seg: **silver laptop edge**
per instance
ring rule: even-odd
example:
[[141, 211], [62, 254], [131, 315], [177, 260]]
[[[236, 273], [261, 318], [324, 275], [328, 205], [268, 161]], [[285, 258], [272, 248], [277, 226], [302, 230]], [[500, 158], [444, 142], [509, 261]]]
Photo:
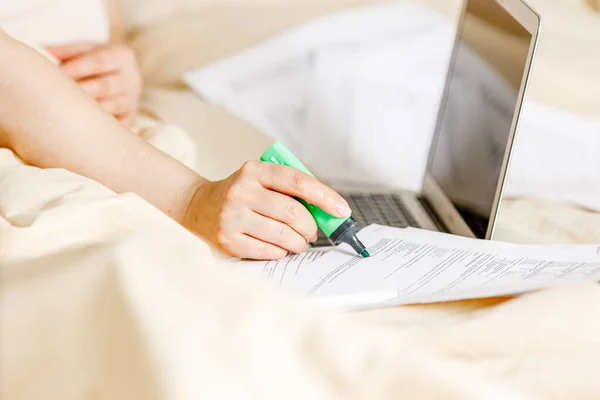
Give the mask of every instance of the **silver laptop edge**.
[[[523, 100], [525, 96], [536, 50], [539, 32], [541, 26], [540, 17], [535, 11], [521, 0], [494, 0], [518, 21], [532, 36], [524, 74], [520, 87], [517, 103], [513, 117], [511, 129], [503, 162], [501, 169], [500, 176], [490, 216], [486, 239], [492, 239], [495, 232], [500, 202], [502, 201], [506, 179], [509, 168], [513, 146], [518, 129]], [[423, 182], [422, 194], [434, 213], [450, 233], [471, 237], [476, 237], [472, 231], [431, 174], [429, 173], [434, 153], [430, 151], [426, 171]], [[444, 91], [440, 104], [434, 136], [430, 148], [433, 149], [441, 128], [443, 109], [446, 105], [448, 92], [461, 34], [469, 1], [467, 0], [463, 5], [457, 29], [456, 36], [445, 84]]]
[[497, 0], [532, 36], [524, 73], [523, 79], [521, 84], [506, 151], [501, 173], [491, 213], [486, 239], [492, 239], [495, 235], [500, 207], [504, 195], [506, 180], [510, 168], [515, 140], [518, 134], [524, 100], [529, 86], [529, 82], [537, 50], [538, 40], [541, 27], [541, 16], [532, 8], [528, 4], [521, 0]]

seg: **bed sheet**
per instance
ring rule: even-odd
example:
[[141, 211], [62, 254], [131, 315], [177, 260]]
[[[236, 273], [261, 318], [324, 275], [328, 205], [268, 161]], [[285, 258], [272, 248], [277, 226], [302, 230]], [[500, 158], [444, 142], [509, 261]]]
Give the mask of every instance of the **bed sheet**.
[[600, 397], [600, 385], [596, 369], [600, 356], [600, 289], [594, 284], [552, 289], [514, 299], [498, 299], [390, 309], [350, 314], [320, 308], [254, 280], [211, 254], [209, 246], [141, 199], [131, 194], [118, 195], [96, 183], [63, 170], [41, 170], [20, 164], [7, 150], [0, 151], [0, 317], [0, 398], [7, 399], [57, 398], [64, 399], [191, 399], [204, 398], [249, 399], [370, 399], [417, 398], [440, 399], [579, 399]]
[[[236, 272], [205, 244], [134, 194], [116, 194], [97, 183], [63, 170], [42, 170], [24, 165], [6, 149], [0, 151], [0, 398], [7, 399], [132, 399], [258, 398], [265, 399], [391, 399], [399, 397], [441, 399], [583, 399], [600, 397], [597, 367], [600, 357], [600, 289], [594, 284], [552, 289], [514, 299], [496, 299], [387, 309], [351, 314], [323, 310]], [[599, 215], [585, 210], [542, 200], [507, 200], [500, 234], [509, 241], [600, 242]], [[145, 107], [154, 115], [180, 125], [193, 134], [198, 127], [217, 129], [211, 142], [201, 148], [201, 156], [219, 147], [219, 135], [230, 139], [245, 132], [242, 124], [209, 104], [197, 109], [198, 101], [175, 84], [146, 93]], [[235, 152], [224, 165], [215, 166], [206, 161], [189, 159], [199, 170], [208, 169], [214, 178], [227, 174], [239, 159], [252, 157], [269, 139], [261, 138], [255, 144]], [[168, 144], [175, 157], [186, 158], [188, 146], [179, 147], [154, 136], [154, 145]], [[589, 97], [565, 96], [573, 107], [592, 104]], [[159, 28], [138, 38], [142, 41], [162, 34]], [[294, 11], [271, 11], [272, 20]], [[194, 143], [203, 145], [202, 135], [195, 135]], [[146, 55], [159, 66], [161, 59]]]

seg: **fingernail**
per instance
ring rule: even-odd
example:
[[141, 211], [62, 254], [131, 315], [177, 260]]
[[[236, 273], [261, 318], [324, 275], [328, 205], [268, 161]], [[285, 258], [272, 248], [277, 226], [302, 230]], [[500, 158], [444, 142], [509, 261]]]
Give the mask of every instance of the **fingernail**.
[[351, 213], [351, 211], [348, 205], [346, 204], [336, 203], [335, 208], [336, 212], [339, 217], [345, 217], [350, 215]]

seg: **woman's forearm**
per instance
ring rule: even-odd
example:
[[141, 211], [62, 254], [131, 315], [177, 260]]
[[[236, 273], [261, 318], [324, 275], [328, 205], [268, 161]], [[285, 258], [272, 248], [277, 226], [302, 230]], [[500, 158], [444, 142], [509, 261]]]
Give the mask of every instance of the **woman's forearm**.
[[0, 146], [9, 147], [29, 164], [45, 168], [64, 168], [97, 181], [118, 193], [134, 192], [177, 220], [182, 221], [190, 199], [198, 185], [205, 182], [200, 176], [132, 134], [110, 115], [104, 111], [73, 82], [42, 56], [26, 46], [15, 41], [0, 31], [0, 55], [3, 61], [0, 65]]

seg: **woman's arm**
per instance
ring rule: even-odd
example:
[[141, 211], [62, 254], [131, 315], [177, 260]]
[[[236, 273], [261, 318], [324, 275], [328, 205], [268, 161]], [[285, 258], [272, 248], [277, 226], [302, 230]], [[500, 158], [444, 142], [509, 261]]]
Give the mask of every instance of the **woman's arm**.
[[53, 46], [48, 49], [60, 62], [61, 68], [104, 108], [129, 127], [137, 113], [143, 84], [141, 75], [133, 49], [125, 43], [125, 29], [121, 14], [121, 5], [120, 0], [106, 0], [106, 9], [105, 13], [110, 25], [110, 37], [108, 43], [67, 43], [57, 46]]
[[0, 65], [0, 146], [9, 147], [28, 163], [41, 167], [60, 167], [95, 180], [117, 192], [135, 192], [178, 221], [182, 222], [191, 197], [199, 185], [205, 181], [200, 176], [129, 132], [108, 113], [102, 110], [95, 101], [86, 95], [75, 82], [65, 76], [53, 65], [35, 51], [19, 43], [0, 31], [0, 54], [3, 61]]
[[0, 146], [10, 147], [24, 160], [36, 166], [64, 168], [97, 181], [119, 193], [133, 191], [190, 229], [227, 252], [238, 257], [268, 259], [284, 257], [288, 251], [301, 252], [309, 240], [316, 240], [317, 228], [314, 219], [303, 206], [291, 197], [299, 197], [333, 215], [343, 217], [351, 214], [347, 203], [336, 193], [312, 177], [287, 167], [254, 161], [247, 163], [229, 178], [216, 182], [207, 181], [180, 163], [154, 148], [128, 131], [56, 67], [35, 51], [11, 39], [0, 31], [0, 97]]

